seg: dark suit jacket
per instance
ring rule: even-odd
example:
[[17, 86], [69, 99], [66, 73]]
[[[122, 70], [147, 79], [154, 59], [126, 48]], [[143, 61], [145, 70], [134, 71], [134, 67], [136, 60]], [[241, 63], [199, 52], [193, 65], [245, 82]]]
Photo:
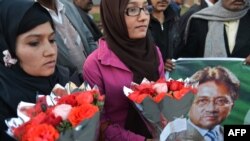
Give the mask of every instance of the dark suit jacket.
[[191, 7], [190, 8], [185, 14], [184, 13], [182, 17], [181, 15], [180, 22], [180, 24], [179, 22], [181, 29], [182, 27], [181, 31], [184, 33], [186, 25], [187, 25], [188, 20], [192, 14], [193, 14], [209, 6], [207, 4], [205, 1], [206, 0], [201, 0], [201, 4], [200, 5], [196, 4], [195, 4]]
[[[187, 129], [189, 130], [185, 130], [180, 132], [170, 134], [166, 141], [205, 141], [203, 136], [199, 133], [197, 129], [194, 127], [188, 122], [187, 123]], [[222, 126], [220, 129], [220, 133], [223, 137], [224, 131], [224, 130]]]
[[174, 58], [178, 58], [180, 55], [181, 51], [185, 45], [185, 41], [184, 38], [185, 34], [185, 30], [187, 25], [188, 20], [192, 15], [193, 14], [209, 6], [207, 4], [205, 1], [206, 0], [201, 0], [200, 5], [196, 4], [195, 4], [191, 7], [190, 8], [187, 12], [180, 17], [179, 24], [180, 42], [176, 48], [175, 47], [174, 54]]
[[99, 29], [95, 23], [89, 16], [89, 15], [78, 6], [75, 5], [83, 21], [86, 25], [92, 34], [94, 38], [95, 41], [98, 41], [99, 38], [102, 37], [102, 33]]
[[[208, 31], [208, 21], [206, 20], [199, 19], [195, 18], [194, 17], [191, 21], [186, 45], [182, 50], [180, 54], [181, 57], [202, 57], [204, 56], [204, 52], [206, 36]], [[236, 38], [236, 43], [232, 53], [229, 52], [228, 42], [227, 39], [227, 35], [225, 29], [224, 30], [224, 35], [225, 39], [224, 40], [228, 57], [235, 57], [246, 58], [250, 53], [250, 11], [248, 11], [248, 13], [243, 17], [240, 20], [239, 26]]]
[[[72, 1], [66, 0], [59, 0], [64, 4], [65, 10], [65, 12], [66, 16], [74, 27], [75, 29], [78, 33], [81, 39], [84, 49], [83, 48], [79, 48], [79, 51], [82, 52], [85, 50], [87, 54], [84, 55], [87, 56], [94, 51], [97, 47], [97, 45], [91, 33], [85, 24], [82, 20], [79, 20], [81, 17], [77, 10], [73, 4]], [[58, 53], [57, 64], [61, 65], [69, 69], [71, 74], [72, 74], [76, 71], [78, 71], [77, 68], [76, 64], [72, 63], [74, 62], [72, 58], [69, 55], [69, 50], [66, 46], [60, 34], [56, 30], [56, 35], [55, 37], [58, 48]], [[83, 72], [78, 72], [81, 73]]]

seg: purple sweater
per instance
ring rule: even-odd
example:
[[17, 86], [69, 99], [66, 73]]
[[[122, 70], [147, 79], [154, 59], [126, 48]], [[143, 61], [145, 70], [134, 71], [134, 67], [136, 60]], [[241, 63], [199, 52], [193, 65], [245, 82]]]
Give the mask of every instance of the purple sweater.
[[[104, 110], [105, 112], [101, 120], [111, 120], [113, 124], [107, 127], [105, 131], [105, 136], [106, 140], [111, 141], [144, 141], [144, 137], [133, 133], [124, 129], [125, 122], [126, 120], [129, 103], [128, 104], [129, 99], [124, 95], [123, 90], [123, 86], [129, 87], [133, 79], [133, 74], [120, 60], [108, 47], [106, 41], [100, 38], [99, 42], [99, 46], [93, 53], [89, 55], [84, 64], [83, 68], [83, 72], [84, 80], [88, 82], [92, 86], [97, 85], [101, 93], [105, 95], [105, 103]], [[160, 77], [164, 77], [164, 66], [159, 49], [157, 48], [159, 59], [160, 60], [159, 71]]]

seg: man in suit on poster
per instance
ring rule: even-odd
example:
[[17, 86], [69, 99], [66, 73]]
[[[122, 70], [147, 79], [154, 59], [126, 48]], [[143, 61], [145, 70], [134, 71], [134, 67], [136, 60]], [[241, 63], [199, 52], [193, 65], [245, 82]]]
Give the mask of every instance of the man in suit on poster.
[[189, 118], [187, 121], [186, 130], [180, 131], [182, 132], [177, 132], [171, 133], [167, 140], [168, 141], [223, 141], [224, 139], [223, 135], [224, 131], [222, 126], [220, 124], [227, 118], [231, 111], [233, 107], [235, 101], [239, 95], [239, 89], [240, 83], [237, 77], [231, 72], [227, 69], [218, 65], [217, 67], [207, 67], [203, 69], [198, 71], [191, 77], [191, 81], [197, 82], [198, 81], [199, 83], [197, 95], [195, 97], [192, 105], [189, 112]]

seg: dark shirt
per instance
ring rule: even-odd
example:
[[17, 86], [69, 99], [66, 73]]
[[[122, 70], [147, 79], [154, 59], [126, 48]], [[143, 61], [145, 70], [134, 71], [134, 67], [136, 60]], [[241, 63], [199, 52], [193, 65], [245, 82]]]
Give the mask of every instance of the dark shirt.
[[178, 41], [178, 31], [177, 23], [179, 18], [171, 7], [168, 7], [164, 12], [165, 18], [164, 22], [161, 26], [161, 23], [155, 18], [151, 15], [149, 27], [152, 37], [155, 43], [160, 49], [164, 61], [165, 63], [166, 59], [174, 57], [173, 56], [173, 50], [175, 47]]
[[181, 57], [180, 56], [181, 51], [185, 45], [185, 41], [184, 38], [185, 34], [185, 30], [187, 25], [188, 20], [191, 16], [193, 14], [203, 9], [204, 8], [208, 7], [207, 2], [206, 4], [205, 0], [201, 0], [201, 1], [200, 5], [195, 4], [191, 7], [190, 8], [187, 12], [180, 17], [179, 24], [179, 30], [180, 40], [180, 44], [176, 48], [174, 54], [175, 58]]

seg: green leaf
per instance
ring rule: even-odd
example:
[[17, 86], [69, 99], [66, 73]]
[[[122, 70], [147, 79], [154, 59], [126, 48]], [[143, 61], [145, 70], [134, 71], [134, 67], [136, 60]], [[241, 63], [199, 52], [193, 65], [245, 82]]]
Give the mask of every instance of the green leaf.
[[66, 131], [67, 130], [72, 129], [72, 124], [68, 121], [64, 121], [60, 122], [60, 124], [55, 128], [61, 133], [62, 133]]

